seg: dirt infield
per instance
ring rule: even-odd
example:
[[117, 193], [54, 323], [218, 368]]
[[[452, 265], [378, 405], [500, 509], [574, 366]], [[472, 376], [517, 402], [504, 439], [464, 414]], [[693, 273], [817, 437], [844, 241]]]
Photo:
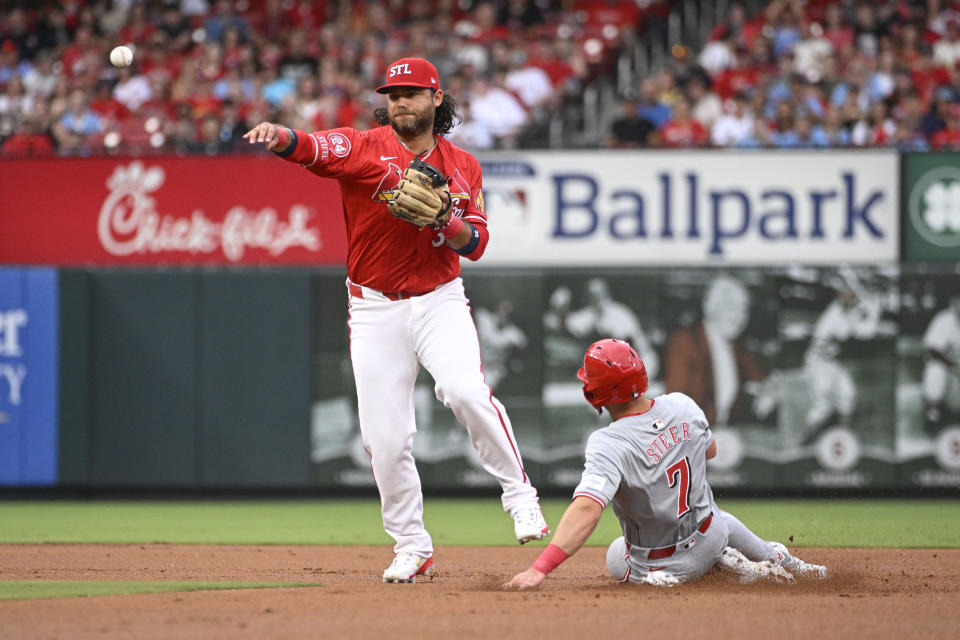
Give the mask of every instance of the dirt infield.
[[221, 591], [0, 602], [0, 639], [154, 638], [175, 639], [250, 638], [589, 638], [597, 640], [617, 637], [700, 638], [955, 638], [960, 624], [960, 550], [889, 550], [807, 549], [797, 552], [802, 558], [829, 566], [828, 580], [790, 585], [768, 584], [740, 585], [714, 572], [698, 583], [669, 589], [615, 584], [605, 573], [603, 548], [586, 548], [558, 569], [539, 590], [528, 592], [503, 592], [499, 586], [536, 557], [538, 548], [439, 548], [435, 578], [413, 585], [386, 585], [379, 578], [392, 556], [389, 547], [259, 547], [144, 545], [0, 545], [0, 580], [235, 580], [322, 583], [316, 588]]

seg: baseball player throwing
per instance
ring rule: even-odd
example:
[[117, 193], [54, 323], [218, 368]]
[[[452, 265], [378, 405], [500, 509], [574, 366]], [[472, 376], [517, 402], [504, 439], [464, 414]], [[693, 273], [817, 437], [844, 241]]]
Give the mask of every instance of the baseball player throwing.
[[433, 541], [424, 526], [421, 486], [412, 451], [415, 424], [413, 390], [419, 367], [424, 366], [435, 380], [435, 394], [466, 427], [486, 470], [498, 479], [503, 489], [502, 504], [514, 519], [516, 536], [520, 543], [545, 537], [550, 532], [539, 506], [538, 495], [525, 471], [508, 416], [483, 379], [477, 335], [460, 276], [460, 256], [477, 261], [482, 255], [488, 241], [480, 165], [475, 157], [442, 138], [459, 119], [456, 102], [441, 89], [436, 68], [424, 58], [401, 58], [388, 67], [386, 83], [376, 91], [388, 95], [388, 108], [375, 111], [380, 127], [367, 131], [345, 128], [307, 133], [264, 121], [243, 136], [251, 143], [261, 143], [281, 158], [300, 165], [315, 174], [336, 179], [340, 183], [348, 240], [347, 283], [351, 357], [355, 376], [361, 432], [381, 498], [383, 527], [395, 540], [395, 558], [383, 575], [384, 582], [413, 582], [433, 569]]
[[599, 413], [606, 407], [613, 423], [591, 434], [587, 442], [585, 469], [552, 542], [529, 569], [517, 575], [504, 586], [523, 589], [539, 585], [549, 573], [584, 544], [599, 522], [603, 509], [611, 502], [624, 533], [609, 546], [606, 559], [608, 571], [619, 581], [667, 586], [698, 579], [715, 565], [738, 574], [747, 582], [763, 577], [792, 581], [793, 575], [826, 577], [826, 568], [793, 558], [782, 544], [761, 540], [731, 514], [718, 510], [706, 478], [706, 460], [716, 455], [717, 448], [702, 410], [684, 393], [671, 393], [653, 398], [643, 396], [649, 384], [644, 364], [630, 344], [609, 338], [590, 345], [578, 374], [586, 399]]

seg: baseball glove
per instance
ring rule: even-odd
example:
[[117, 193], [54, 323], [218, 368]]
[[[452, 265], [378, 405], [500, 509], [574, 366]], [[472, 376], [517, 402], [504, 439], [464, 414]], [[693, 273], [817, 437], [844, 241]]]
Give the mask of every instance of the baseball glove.
[[449, 220], [452, 205], [447, 180], [439, 170], [419, 158], [415, 158], [403, 174], [403, 178], [396, 188], [393, 199], [386, 204], [392, 214], [420, 228], [428, 225], [441, 226]]

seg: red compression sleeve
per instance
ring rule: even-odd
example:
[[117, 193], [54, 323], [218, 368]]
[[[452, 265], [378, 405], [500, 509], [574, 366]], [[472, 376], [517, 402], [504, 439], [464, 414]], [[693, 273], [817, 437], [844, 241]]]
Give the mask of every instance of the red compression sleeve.
[[544, 574], [548, 574], [569, 557], [567, 553], [551, 542], [541, 554], [531, 567]]
[[290, 144], [292, 138], [292, 134], [291, 130], [285, 127], [280, 127], [277, 136], [277, 145], [275, 146], [275, 150], [285, 150], [276, 152], [281, 154], [286, 153], [288, 144]]
[[462, 219], [456, 216], [452, 216], [448, 221], [440, 230], [445, 239], [449, 240], [458, 236], [464, 227], [464, 223]]

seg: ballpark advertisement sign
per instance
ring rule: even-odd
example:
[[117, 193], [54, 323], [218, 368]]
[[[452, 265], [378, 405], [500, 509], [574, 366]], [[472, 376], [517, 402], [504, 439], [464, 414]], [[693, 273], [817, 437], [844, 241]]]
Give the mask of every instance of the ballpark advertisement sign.
[[946, 260], [960, 260], [960, 155], [953, 153], [914, 153], [904, 155], [904, 233], [905, 259], [921, 261]]
[[58, 409], [57, 383], [58, 341], [58, 276], [54, 269], [8, 269], [0, 269], [0, 485], [54, 485], [57, 479], [57, 431]]
[[897, 153], [751, 152], [579, 152], [575, 155], [548, 153], [482, 155], [491, 240], [480, 266], [509, 265], [559, 266], [572, 264], [617, 265], [714, 264], [718, 265], [872, 263], [899, 259], [899, 163]]
[[0, 260], [9, 264], [93, 265], [210, 264], [343, 264], [346, 254], [346, 240], [338, 185], [271, 158], [224, 157], [212, 158], [184, 158], [43, 160], [0, 163], [0, 188], [5, 196], [0, 206], [5, 231], [0, 237]]

